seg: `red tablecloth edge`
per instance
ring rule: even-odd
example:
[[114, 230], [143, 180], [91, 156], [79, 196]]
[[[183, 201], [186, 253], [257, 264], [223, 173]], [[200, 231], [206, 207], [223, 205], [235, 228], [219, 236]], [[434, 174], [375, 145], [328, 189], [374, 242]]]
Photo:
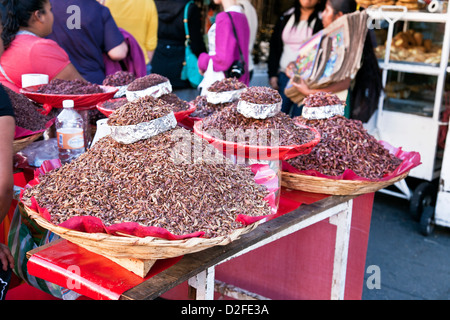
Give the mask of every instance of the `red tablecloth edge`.
[[62, 240], [32, 255], [27, 264], [27, 269], [29, 274], [71, 290], [95, 300], [115, 300], [119, 299], [122, 293], [161, 272], [178, 262], [183, 256], [167, 259], [163, 259], [157, 260], [145, 278], [141, 278], [105, 257], [91, 252], [66, 240]]

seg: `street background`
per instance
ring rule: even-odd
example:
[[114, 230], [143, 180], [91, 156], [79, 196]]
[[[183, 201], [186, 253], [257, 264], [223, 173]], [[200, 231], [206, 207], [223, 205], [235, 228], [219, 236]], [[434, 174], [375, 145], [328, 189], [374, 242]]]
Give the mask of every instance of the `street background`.
[[[423, 236], [419, 231], [419, 223], [413, 219], [409, 213], [409, 201], [380, 193], [376, 193], [372, 215], [366, 262], [366, 268], [371, 265], [375, 265], [380, 268], [381, 280], [381, 289], [368, 289], [366, 282], [363, 289], [362, 300], [450, 300], [450, 228], [436, 226], [434, 232], [428, 236]], [[372, 273], [366, 273], [365, 280], [369, 278]]]

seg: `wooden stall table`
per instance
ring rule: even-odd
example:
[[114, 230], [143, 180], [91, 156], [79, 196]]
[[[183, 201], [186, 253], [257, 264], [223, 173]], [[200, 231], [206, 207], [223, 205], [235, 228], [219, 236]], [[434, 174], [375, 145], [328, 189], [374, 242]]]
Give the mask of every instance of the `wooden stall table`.
[[[283, 188], [280, 206], [286, 213], [272, 220], [260, 224], [257, 228], [225, 246], [217, 246], [181, 257], [156, 271], [150, 270], [151, 275], [144, 279], [140, 278], [104, 257], [99, 256], [75, 245], [78, 255], [75, 259], [66, 261], [66, 268], [76, 264], [81, 269], [77, 272], [62, 271], [63, 267], [53, 262], [51, 256], [52, 242], [45, 248], [38, 248], [29, 252], [28, 270], [30, 274], [65, 287], [67, 283], [79, 282], [78, 286], [70, 289], [94, 299], [110, 299], [137, 300], [154, 299], [169, 294], [169, 298], [184, 299], [189, 297], [183, 287], [187, 283], [194, 293], [190, 298], [201, 299], [214, 299], [214, 287], [227, 285], [216, 280], [216, 276], [227, 277], [226, 266], [232, 262], [246, 257], [252, 253], [272, 245], [276, 246], [277, 241], [299, 233], [299, 230], [322, 223], [329, 224], [336, 228], [331, 249], [332, 253], [331, 277], [327, 279], [329, 291], [323, 295], [327, 299], [346, 299], [346, 289], [350, 286], [357, 287], [355, 292], [362, 292], [362, 281], [364, 274], [364, 266], [368, 234], [359, 239], [360, 247], [353, 256], [357, 258], [358, 270], [350, 272], [352, 277], [357, 272], [357, 281], [348, 281], [348, 259], [354, 201], [364, 202], [365, 210], [365, 228], [368, 229], [367, 223], [370, 219], [373, 201], [373, 194], [358, 196], [329, 196], [312, 194], [306, 195], [299, 191], [287, 190]], [[114, 281], [111, 271], [104, 275], [85, 275], [82, 265], [95, 257], [104, 259], [96, 266], [96, 270], [118, 270], [132, 281], [120, 279], [122, 287], [113, 289]], [[233, 292], [226, 288], [232, 297], [239, 299], [266, 299], [264, 292], [250, 292], [246, 288]], [[179, 288], [184, 292], [182, 296], [171, 294]], [[263, 263], [277, 263], [277, 261], [259, 261]], [[303, 273], [300, 265], [296, 272]], [[117, 290], [113, 294], [109, 294], [108, 290]], [[317, 256], [321, 256], [322, 252], [316, 252]], [[277, 282], [269, 284], [276, 287]], [[306, 197], [310, 200], [305, 202]], [[49, 257], [46, 252], [50, 252]]]

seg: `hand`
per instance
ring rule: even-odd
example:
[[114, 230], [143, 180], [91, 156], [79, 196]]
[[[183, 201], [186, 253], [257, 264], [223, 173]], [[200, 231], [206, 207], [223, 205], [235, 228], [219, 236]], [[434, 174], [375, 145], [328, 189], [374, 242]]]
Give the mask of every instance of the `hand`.
[[288, 76], [286, 77], [292, 78], [294, 76], [295, 72], [297, 69], [297, 68], [294, 62], [290, 62], [286, 68], [285, 73]]
[[8, 263], [10, 267], [12, 270], [14, 267], [14, 259], [8, 247], [9, 246], [3, 245], [5, 244], [0, 243], [0, 261], [4, 271], [6, 271], [8, 267]]
[[310, 95], [312, 92], [310, 88], [306, 84], [303, 79], [299, 78], [300, 80], [299, 82], [291, 81], [290, 82], [299, 92], [306, 96]]
[[277, 90], [279, 89], [278, 84], [278, 77], [270, 77], [269, 82], [270, 86], [274, 89]]

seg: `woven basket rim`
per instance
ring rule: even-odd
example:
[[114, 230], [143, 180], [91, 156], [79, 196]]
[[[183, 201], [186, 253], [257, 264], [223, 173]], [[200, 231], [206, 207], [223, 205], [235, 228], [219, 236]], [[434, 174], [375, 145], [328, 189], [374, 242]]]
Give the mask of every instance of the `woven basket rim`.
[[13, 145], [14, 153], [16, 153], [20, 151], [26, 147], [33, 142], [40, 138], [44, 133], [45, 132], [40, 132], [30, 135], [13, 140]]
[[354, 180], [346, 179], [335, 179], [329, 178], [310, 175], [300, 173], [296, 173], [284, 171], [282, 171], [282, 175], [289, 176], [295, 178], [305, 178], [313, 180], [322, 181], [335, 181], [341, 183], [341, 182], [348, 183], [356, 184], [357, 183], [363, 183], [367, 184], [381, 182], [385, 182], [397, 179], [400, 177], [409, 175], [409, 171], [403, 173], [397, 176], [395, 176], [388, 180], [364, 180], [352, 179]]
[[289, 172], [283, 171], [282, 172], [281, 184], [288, 188], [305, 191], [315, 190], [315, 192], [319, 193], [335, 195], [356, 195], [366, 193], [374, 192], [403, 179], [407, 177], [409, 173], [409, 171], [403, 173], [388, 180], [355, 180], [333, 179]]
[[14, 142], [21, 142], [30, 140], [36, 137], [42, 136], [44, 132], [39, 132], [26, 136], [21, 137], [17, 139], [14, 139]]
[[[145, 259], [152, 258], [158, 259], [174, 257], [203, 250], [218, 245], [225, 245], [237, 239], [243, 234], [251, 231], [260, 224], [262, 220], [256, 222], [235, 230], [230, 234], [224, 236], [209, 238], [194, 237], [190, 238], [175, 240], [170, 240], [151, 236], [141, 237], [129, 235], [118, 236], [105, 233], [87, 233], [58, 226], [45, 219], [41, 215], [24, 204], [24, 207], [29, 217], [38, 223], [41, 227], [50, 231], [69, 241], [73, 242], [88, 249], [94, 247], [101, 251], [108, 251], [111, 256], [123, 257], [128, 247], [141, 252], [135, 255], [141, 258], [145, 253], [146, 249], [155, 249], [162, 250], [156, 257], [150, 254], [152, 256]], [[173, 251], [165, 253], [163, 249], [171, 250]], [[109, 252], [110, 249], [115, 252]], [[130, 258], [135, 256], [133, 254]]]

